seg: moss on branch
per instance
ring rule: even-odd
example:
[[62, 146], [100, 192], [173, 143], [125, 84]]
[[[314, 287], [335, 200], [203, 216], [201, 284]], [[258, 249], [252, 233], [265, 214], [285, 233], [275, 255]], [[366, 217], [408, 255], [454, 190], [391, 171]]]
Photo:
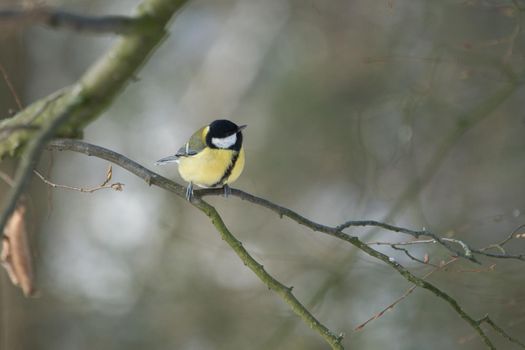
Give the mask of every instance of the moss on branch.
[[97, 61], [93, 64], [75, 84], [51, 95], [34, 102], [11, 118], [0, 122], [0, 131], [6, 131], [0, 141], [0, 158], [19, 155], [21, 150], [34, 135], [36, 131], [29, 129], [15, 129], [14, 126], [31, 126], [39, 128], [49, 123], [72, 105], [80, 100], [81, 104], [58, 129], [57, 135], [64, 137], [77, 137], [82, 134], [83, 128], [97, 118], [132, 79], [143, 64], [166, 35], [166, 27], [173, 14], [185, 4], [187, 0], [144, 0], [138, 7], [134, 19], [139, 23], [145, 24], [135, 29], [132, 33], [118, 38], [116, 43]]

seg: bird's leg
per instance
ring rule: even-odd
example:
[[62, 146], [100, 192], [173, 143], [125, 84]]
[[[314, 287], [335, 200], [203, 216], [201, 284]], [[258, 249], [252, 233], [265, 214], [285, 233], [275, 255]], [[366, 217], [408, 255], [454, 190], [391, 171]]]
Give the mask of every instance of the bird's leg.
[[226, 185], [223, 185], [224, 194], [224, 198], [225, 197], [227, 198], [231, 193], [231, 189], [228, 184], [224, 184]]
[[186, 190], [186, 199], [190, 202], [193, 196], [193, 184], [194, 183], [190, 182], [189, 183]]

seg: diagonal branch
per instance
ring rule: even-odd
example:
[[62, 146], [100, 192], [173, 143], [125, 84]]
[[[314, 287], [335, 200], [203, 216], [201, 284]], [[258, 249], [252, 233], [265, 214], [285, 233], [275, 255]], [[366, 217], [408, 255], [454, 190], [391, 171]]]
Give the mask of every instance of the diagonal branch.
[[[331, 227], [314, 222], [285, 207], [280, 206], [269, 201], [252, 195], [237, 189], [232, 189], [232, 194], [242, 199], [247, 199], [251, 202], [273, 210], [281, 216], [286, 216], [298, 223], [318, 232], [322, 232], [336, 238], [346, 241], [372, 257], [382, 261], [395, 270], [408, 281], [420, 287], [429, 291], [437, 297], [448, 303], [457, 314], [476, 331], [488, 349], [495, 349], [494, 345], [480, 325], [481, 323], [465, 311], [455, 299], [437, 287], [421, 278], [416, 276], [389, 256], [373, 249], [357, 237], [349, 235], [336, 227]], [[82, 153], [112, 162], [141, 178], [150, 185], [154, 185], [174, 193], [183, 198], [186, 196], [184, 187], [149, 170], [135, 162], [113, 151], [84, 142], [75, 140], [62, 139], [51, 141], [47, 148], [57, 150], [67, 150]], [[242, 248], [242, 244], [231, 235], [213, 207], [200, 198], [204, 195], [222, 195], [222, 190], [200, 190], [195, 192], [195, 197], [191, 204], [198, 208], [211, 218], [213, 223], [224, 237], [229, 239], [229, 243], [243, 261], [258, 275], [268, 274], [254, 259], [249, 265], [246, 259], [249, 254]], [[330, 334], [319, 328], [294, 307], [292, 303], [285, 298], [295, 312], [306, 322], [318, 332], [327, 340]], [[277, 293], [285, 293], [286, 287], [281, 284], [282, 289]], [[340, 338], [334, 336], [334, 341]], [[263, 280], [271, 288], [267, 281]]]
[[[308, 326], [320, 334], [333, 349], [343, 349], [342, 343], [343, 335], [337, 335], [332, 332], [312, 315], [308, 309], [296, 298], [292, 292], [293, 287], [288, 287], [284, 285], [268, 273], [263, 266], [254, 259], [247, 251], [242, 244], [230, 231], [215, 208], [206, 202], [199, 198], [194, 198], [190, 203], [208, 216], [222, 237], [240, 258], [246, 266], [250, 268], [268, 288], [275, 291]], [[51, 141], [48, 147], [49, 149], [60, 150], [68, 150], [82, 153], [104, 159], [118, 165], [144, 180], [149, 185], [155, 185], [176, 194], [180, 197], [185, 198], [186, 191], [184, 187], [149, 170], [137, 163], [117, 153], [104, 148], [87, 143], [74, 140], [63, 139]]]
[[309, 327], [317, 331], [333, 349], [343, 349], [342, 342], [343, 336], [332, 333], [328, 328], [315, 318], [307, 308], [296, 298], [292, 292], [293, 287], [287, 287], [273, 277], [265, 270], [264, 266], [257, 262], [246, 250], [241, 243], [228, 229], [216, 209], [205, 201], [198, 199], [191, 203], [198, 208], [208, 216], [222, 237], [235, 252], [244, 263], [247, 266], [267, 285], [269, 289], [274, 290]]

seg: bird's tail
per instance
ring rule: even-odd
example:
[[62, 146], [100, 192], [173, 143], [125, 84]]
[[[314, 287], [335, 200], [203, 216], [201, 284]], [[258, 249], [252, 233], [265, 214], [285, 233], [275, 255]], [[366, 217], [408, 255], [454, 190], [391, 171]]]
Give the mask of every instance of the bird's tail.
[[156, 165], [164, 165], [170, 163], [178, 163], [179, 161], [179, 156], [175, 155], [171, 156], [169, 156], [156, 161], [155, 164]]

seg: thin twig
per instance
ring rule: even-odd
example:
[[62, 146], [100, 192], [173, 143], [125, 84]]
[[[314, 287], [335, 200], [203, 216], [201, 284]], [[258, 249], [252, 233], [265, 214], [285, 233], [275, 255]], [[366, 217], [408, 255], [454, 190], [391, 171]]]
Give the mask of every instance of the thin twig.
[[106, 178], [101, 184], [94, 187], [89, 188], [77, 187], [59, 184], [54, 183], [47, 179], [39, 172], [36, 169], [32, 171], [46, 184], [53, 188], [59, 188], [78, 191], [84, 193], [92, 193], [104, 189], [112, 189], [118, 191], [122, 191], [125, 184], [118, 182], [109, 184], [112, 178], [112, 168], [110, 164], [106, 173]]
[[[472, 262], [479, 263], [476, 258], [472, 254], [472, 250], [465, 243], [458, 240], [443, 238], [425, 229], [419, 230], [415, 230], [397, 226], [373, 220], [350, 220], [336, 227], [339, 230], [343, 230], [350, 227], [361, 227], [365, 226], [370, 227], [378, 227], [389, 231], [407, 234], [412, 236], [417, 239], [423, 236], [430, 237], [456, 255], [466, 258]], [[457, 250], [447, 243], [448, 241], [456, 243], [462, 247], [462, 251]]]
[[13, 179], [13, 178], [6, 173], [2, 171], [0, 171], [0, 179], [4, 181], [8, 186], [12, 187], [16, 184], [15, 183]]
[[428, 239], [426, 240], [417, 240], [402, 242], [394, 242], [396, 243], [390, 242], [379, 242], [381, 241], [368, 242], [365, 244], [372, 245], [386, 245], [390, 246], [394, 244], [398, 246], [408, 245], [427, 244], [433, 244], [437, 243], [437, 241], [433, 239]]
[[406, 248], [398, 247], [397, 244], [392, 244], [391, 247], [392, 249], [404, 252], [405, 255], [410, 259], [416, 262], [420, 263], [424, 265], [428, 265], [436, 267], [438, 267], [438, 266], [429, 262], [418, 258], [411, 254]]
[[490, 245], [484, 248], [479, 249], [483, 252], [489, 249], [495, 248], [499, 250], [501, 253], [506, 254], [506, 250], [502, 247], [517, 235], [516, 234], [520, 231], [525, 228], [525, 224], [522, 224], [515, 229], [504, 239], [500, 242], [493, 244]]
[[7, 86], [15, 101], [19, 110], [23, 110], [23, 106], [14, 86], [9, 77], [9, 76], [1, 63], [0, 64], [0, 71], [5, 81]]
[[[468, 314], [453, 297], [432, 284], [416, 276], [389, 256], [373, 249], [356, 237], [348, 235], [336, 227], [331, 227], [314, 222], [285, 207], [280, 206], [269, 201], [237, 189], [232, 189], [232, 195], [267, 208], [282, 216], [286, 216], [298, 223], [316, 231], [324, 233], [347, 242], [369, 255], [382, 261], [395, 270], [408, 281], [431, 292], [437, 297], [448, 303], [459, 316], [476, 331], [483, 342], [490, 349], [496, 348], [485, 332], [480, 326], [480, 322]], [[107, 149], [76, 140], [62, 139], [50, 142], [48, 148], [58, 150], [68, 150], [86, 154], [110, 161], [118, 165], [143, 179], [146, 183], [157, 186], [172, 192], [183, 198], [186, 196], [184, 187], [149, 170], [122, 155]], [[247, 262], [245, 254], [250, 255], [242, 248], [242, 244], [233, 237], [229, 237], [227, 229], [222, 228], [223, 223], [213, 207], [208, 208], [209, 204], [200, 199], [205, 195], [222, 195], [223, 192], [219, 189], [195, 191], [191, 204], [202, 210], [211, 218], [213, 223], [219, 230], [224, 237], [228, 235], [229, 243], [243, 261]], [[268, 279], [272, 277], [254, 261], [249, 267], [258, 275], [263, 275]], [[313, 325], [299, 312], [303, 309], [308, 312], [298, 301], [297, 310], [292, 306], [293, 310], [309, 324]], [[313, 326], [326, 339], [328, 334]], [[337, 336], [333, 341], [340, 340]], [[268, 281], [263, 281], [268, 285]]]
[[[383, 316], [387, 311], [391, 310], [398, 304], [407, 297], [415, 290], [417, 286], [413, 285], [408, 289], [397, 299], [389, 305], [374, 315], [364, 322], [354, 328], [354, 331], [359, 331], [363, 329], [366, 325], [375, 320]], [[427, 279], [431, 275], [437, 271], [442, 269], [449, 265], [459, 258], [455, 257], [439, 266], [435, 265], [435, 268], [423, 276], [422, 279]]]

